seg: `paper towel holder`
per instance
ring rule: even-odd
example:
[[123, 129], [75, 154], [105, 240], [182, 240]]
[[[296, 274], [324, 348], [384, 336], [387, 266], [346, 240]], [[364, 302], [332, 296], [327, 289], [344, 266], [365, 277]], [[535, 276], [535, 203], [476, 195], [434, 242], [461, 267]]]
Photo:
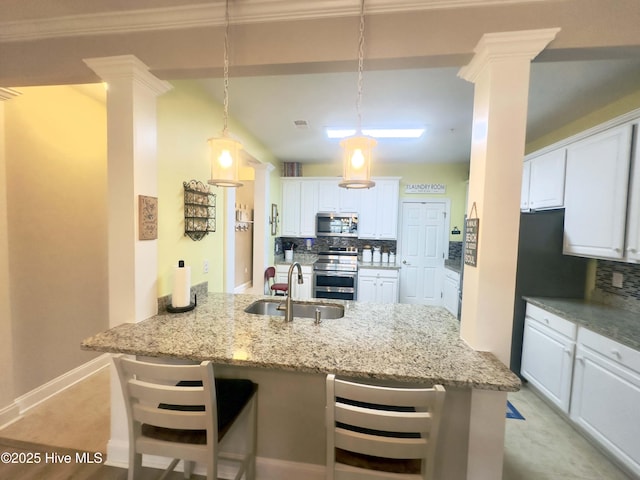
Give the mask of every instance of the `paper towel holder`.
[[194, 302], [191, 302], [189, 305], [181, 307], [175, 307], [170, 304], [166, 306], [166, 310], [170, 313], [182, 313], [190, 311], [194, 309], [197, 305], [197, 294], [194, 294]]
[[[194, 294], [194, 302], [190, 302], [188, 305], [182, 306], [174, 306], [170, 304], [166, 306], [167, 311], [171, 313], [182, 313], [193, 310], [197, 304], [197, 296], [198, 295]], [[178, 269], [182, 269], [186, 266], [184, 260], [179, 260], [178, 265]], [[189, 298], [191, 293], [189, 292]], [[173, 302], [173, 297], [172, 300]]]

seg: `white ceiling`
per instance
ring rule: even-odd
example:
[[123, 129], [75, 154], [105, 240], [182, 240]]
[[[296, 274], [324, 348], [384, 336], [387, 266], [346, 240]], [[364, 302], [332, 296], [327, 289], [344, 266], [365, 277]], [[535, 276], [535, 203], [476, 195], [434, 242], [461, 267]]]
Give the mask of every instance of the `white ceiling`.
[[[459, 63], [469, 59], [480, 32], [519, 28], [537, 28], [558, 22], [563, 28], [555, 42], [554, 52], [545, 51], [532, 65], [527, 134], [528, 143], [582, 116], [637, 90], [640, 85], [640, 50], [634, 18], [640, 18], [637, 0], [621, 0], [616, 9], [606, 8], [607, 15], [598, 14], [603, 7], [595, 0], [367, 0], [367, 9], [378, 21], [378, 31], [385, 15], [400, 11], [416, 17], [427, 9], [449, 25], [414, 52], [415, 43], [394, 45], [395, 36], [378, 41], [378, 60], [385, 55], [384, 43], [390, 43], [399, 60], [410, 58], [443, 60], [447, 68], [421, 68], [369, 71], [366, 57], [361, 117], [364, 126], [386, 127], [423, 126], [428, 130], [420, 140], [380, 140], [376, 156], [378, 162], [464, 162], [469, 160], [473, 98], [473, 86], [458, 77]], [[81, 59], [132, 53], [148, 63], [162, 79], [171, 80], [170, 72], [210, 69], [209, 52], [198, 34], [223, 23], [223, 0], [64, 0], [3, 0], [0, 18], [0, 78], [5, 78], [3, 86], [38, 84], [38, 79], [75, 83], [94, 76]], [[270, 52], [291, 46], [305, 55], [297, 61], [326, 66], [340, 58], [341, 74], [316, 68], [317, 73], [290, 75], [264, 75], [269, 69], [260, 70], [262, 76], [232, 76], [230, 84], [230, 115], [241, 123], [282, 161], [325, 162], [340, 155], [338, 141], [325, 138], [325, 126], [356, 126], [356, 62], [350, 70], [348, 55], [312, 58], [314, 52], [297, 37], [269, 44]], [[334, 17], [332, 35], [344, 35], [338, 19], [358, 15], [358, 0], [234, 0], [234, 23], [252, 25], [254, 31], [262, 32], [270, 22], [280, 27], [308, 19]], [[202, 79], [203, 85], [217, 101], [222, 102], [222, 79]], [[294, 127], [296, 120], [308, 121], [308, 130]], [[509, 16], [507, 12], [527, 12], [526, 19]], [[249, 28], [242, 30], [246, 39], [251, 37]], [[253, 58], [254, 65], [262, 64], [263, 58]], [[427, 35], [441, 26], [433, 23]], [[603, 19], [599, 30], [591, 26]], [[254, 50], [245, 46], [245, 56]], [[583, 57], [591, 60], [564, 61]], [[403, 63], [406, 67], [426, 64]], [[421, 22], [432, 16], [422, 15]]]
[[[282, 161], [296, 161], [304, 163], [323, 163], [340, 155], [339, 141], [326, 139], [325, 127], [354, 127], [357, 119], [356, 112], [357, 72], [348, 73], [326, 73], [245, 77], [230, 77], [229, 102], [230, 115], [239, 121]], [[469, 160], [473, 101], [473, 85], [457, 77], [458, 68], [432, 68], [382, 71], [365, 71], [364, 78], [362, 108], [362, 126], [383, 127], [400, 127], [421, 126], [428, 130], [419, 140], [380, 140], [376, 153], [377, 162], [464, 162]], [[640, 58], [538, 63], [532, 64], [527, 135], [528, 141], [532, 141], [586, 114], [639, 89], [640, 83]], [[201, 82], [216, 100], [222, 102], [223, 88], [222, 79], [206, 79]], [[310, 126], [306, 129], [296, 128], [295, 120], [306, 120]]]

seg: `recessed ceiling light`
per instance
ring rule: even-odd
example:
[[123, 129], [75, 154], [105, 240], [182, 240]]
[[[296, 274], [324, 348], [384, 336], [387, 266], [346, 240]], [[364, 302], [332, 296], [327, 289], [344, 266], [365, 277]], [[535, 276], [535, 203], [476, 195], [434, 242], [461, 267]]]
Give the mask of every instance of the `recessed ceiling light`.
[[309, 128], [309, 124], [308, 121], [304, 120], [294, 120], [294, 126], [299, 129], [307, 129]]
[[[424, 128], [396, 129], [398, 128], [362, 128], [362, 134], [376, 138], [417, 138], [421, 137], [425, 130]], [[327, 128], [326, 130], [328, 138], [339, 139], [355, 135], [356, 131], [355, 129], [345, 129]]]

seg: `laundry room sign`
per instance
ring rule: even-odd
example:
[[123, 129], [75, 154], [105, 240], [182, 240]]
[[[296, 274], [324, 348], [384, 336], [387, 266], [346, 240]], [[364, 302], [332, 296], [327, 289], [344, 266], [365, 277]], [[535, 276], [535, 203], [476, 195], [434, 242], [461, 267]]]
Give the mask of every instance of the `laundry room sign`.
[[446, 185], [441, 183], [422, 183], [420, 184], [407, 184], [405, 187], [405, 194], [442, 194], [446, 193]]

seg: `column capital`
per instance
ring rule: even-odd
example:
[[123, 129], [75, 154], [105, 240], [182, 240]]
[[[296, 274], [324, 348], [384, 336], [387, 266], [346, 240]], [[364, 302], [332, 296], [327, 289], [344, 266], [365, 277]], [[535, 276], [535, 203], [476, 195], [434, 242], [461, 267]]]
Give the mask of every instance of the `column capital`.
[[84, 63], [100, 77], [104, 81], [108, 84], [116, 81], [125, 80], [129, 80], [133, 82], [137, 82], [145, 86], [157, 96], [161, 95], [172, 89], [172, 85], [168, 82], [159, 79], [150, 73], [148, 66], [133, 55], [123, 55], [119, 56], [105, 57], [83, 59]]
[[474, 49], [475, 55], [468, 65], [460, 69], [458, 76], [470, 82], [474, 83], [484, 68], [497, 60], [525, 60], [530, 61], [538, 55], [555, 37], [561, 28], [542, 29], [508, 32], [490, 33], [484, 34]]
[[18, 91], [13, 89], [8, 88], [0, 87], [0, 101], [4, 101], [9, 100], [18, 96], [22, 93]]

